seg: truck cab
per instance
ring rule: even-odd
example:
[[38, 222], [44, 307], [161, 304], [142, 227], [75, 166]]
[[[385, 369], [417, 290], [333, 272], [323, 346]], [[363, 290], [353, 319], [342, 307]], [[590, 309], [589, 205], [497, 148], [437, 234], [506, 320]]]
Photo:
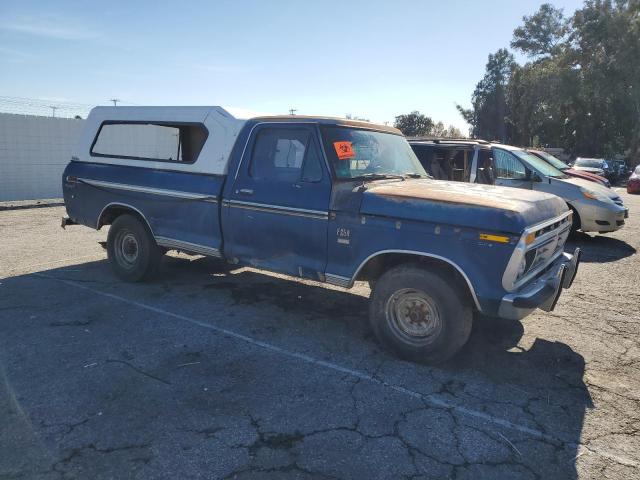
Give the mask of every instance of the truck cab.
[[563, 289], [570, 286], [577, 271], [580, 253], [566, 254], [563, 248], [571, 226], [572, 213], [561, 199], [548, 194], [482, 185], [471, 188], [460, 183], [435, 181], [428, 175], [401, 132], [391, 127], [346, 119], [294, 116], [269, 116], [242, 118], [221, 107], [98, 107], [91, 112], [83, 135], [62, 179], [67, 214], [62, 226], [80, 224], [99, 229], [108, 225], [107, 254], [115, 274], [125, 281], [141, 281], [157, 272], [163, 255], [170, 250], [215, 257], [227, 262], [350, 288], [358, 281], [367, 281], [372, 289], [369, 314], [372, 328], [381, 343], [405, 359], [432, 364], [448, 359], [464, 345], [470, 333], [474, 312], [518, 320], [537, 309], [552, 310]]

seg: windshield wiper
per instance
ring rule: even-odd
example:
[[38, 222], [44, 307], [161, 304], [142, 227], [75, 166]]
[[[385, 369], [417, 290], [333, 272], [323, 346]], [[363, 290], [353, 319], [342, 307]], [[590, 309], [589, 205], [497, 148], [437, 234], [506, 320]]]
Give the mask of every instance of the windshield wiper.
[[413, 173], [409, 172], [411, 173], [406, 173], [405, 172], [404, 177], [413, 178], [427, 178], [429, 177], [418, 173]]
[[388, 179], [394, 179], [405, 180], [405, 176], [397, 174], [383, 173], [367, 173], [352, 178], [357, 179], [369, 180]]

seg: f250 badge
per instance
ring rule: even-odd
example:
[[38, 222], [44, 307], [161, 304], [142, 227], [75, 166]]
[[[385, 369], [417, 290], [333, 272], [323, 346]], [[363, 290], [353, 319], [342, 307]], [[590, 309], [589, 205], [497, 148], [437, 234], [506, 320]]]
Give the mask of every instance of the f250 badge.
[[342, 228], [340, 227], [336, 229], [337, 239], [337, 243], [342, 244], [349, 245], [350, 243], [350, 230], [346, 228]]

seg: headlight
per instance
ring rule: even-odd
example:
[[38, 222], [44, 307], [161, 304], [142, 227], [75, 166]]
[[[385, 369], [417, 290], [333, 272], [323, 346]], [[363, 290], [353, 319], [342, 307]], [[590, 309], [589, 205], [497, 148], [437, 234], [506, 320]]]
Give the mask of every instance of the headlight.
[[594, 191], [584, 188], [580, 188], [580, 190], [582, 194], [585, 198], [595, 200], [602, 201], [606, 202], [610, 200], [609, 197], [606, 196], [598, 192]]

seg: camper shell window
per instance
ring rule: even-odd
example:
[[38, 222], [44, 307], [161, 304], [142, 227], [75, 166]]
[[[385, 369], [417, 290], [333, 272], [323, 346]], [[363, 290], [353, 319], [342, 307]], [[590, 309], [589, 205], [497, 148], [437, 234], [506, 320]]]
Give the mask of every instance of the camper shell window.
[[203, 124], [193, 123], [136, 122], [111, 121], [102, 123], [94, 140], [90, 150], [91, 156], [179, 163], [191, 164], [195, 162], [208, 136], [208, 132]]

